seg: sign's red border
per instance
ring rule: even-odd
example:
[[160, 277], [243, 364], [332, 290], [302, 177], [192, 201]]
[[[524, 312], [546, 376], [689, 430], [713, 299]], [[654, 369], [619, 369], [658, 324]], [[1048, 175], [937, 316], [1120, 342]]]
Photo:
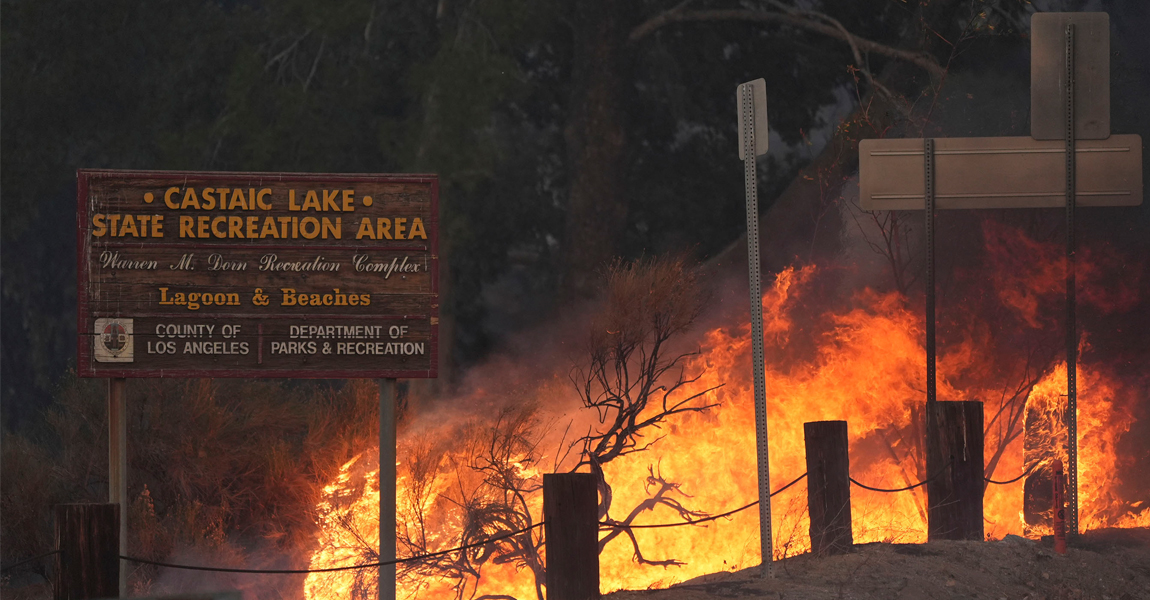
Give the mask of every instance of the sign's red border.
[[[436, 174], [350, 174], [183, 171], [159, 171], [79, 169], [77, 173], [77, 245], [78, 359], [77, 372], [80, 377], [137, 378], [290, 378], [313, 379], [374, 378], [434, 378], [438, 377], [439, 269], [438, 243], [439, 225], [438, 198], [438, 179]], [[87, 297], [89, 253], [91, 247], [87, 235], [89, 182], [106, 178], [129, 179], [170, 179], [186, 180], [230, 178], [249, 178], [286, 182], [339, 182], [427, 183], [431, 187], [431, 225], [428, 229], [430, 236], [431, 291], [434, 296], [429, 315], [431, 332], [429, 348], [430, 370], [329, 370], [319, 371], [291, 370], [217, 369], [182, 369], [136, 370], [117, 368], [95, 369], [92, 360], [92, 350], [88, 333], [91, 317]]]

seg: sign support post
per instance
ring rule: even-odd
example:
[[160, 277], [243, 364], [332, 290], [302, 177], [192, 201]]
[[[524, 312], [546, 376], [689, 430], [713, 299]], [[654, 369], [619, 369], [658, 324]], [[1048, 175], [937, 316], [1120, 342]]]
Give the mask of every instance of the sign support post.
[[[119, 505], [120, 509], [119, 530], [118, 534], [120, 553], [127, 553], [127, 480], [126, 433], [125, 378], [108, 378], [108, 394], [107, 411], [109, 422], [109, 436], [108, 440], [109, 458], [109, 503]], [[119, 597], [126, 598], [126, 565], [117, 558], [119, 578]]]
[[1068, 498], [1069, 508], [1067, 521], [1072, 539], [1078, 535], [1077, 418], [1077, 403], [1076, 366], [1078, 337], [1076, 327], [1076, 278], [1074, 217], [1076, 201], [1075, 99], [1075, 80], [1074, 73], [1075, 45], [1074, 40], [1075, 26], [1072, 21], [1065, 26], [1065, 83], [1066, 206], [1066, 287], [1067, 309], [1066, 341], [1067, 369], [1067, 409], [1066, 413], [1069, 472]]
[[[379, 457], [379, 516], [379, 562], [395, 561], [396, 557], [395, 546], [396, 486], [396, 415], [397, 381], [393, 378], [383, 378], [378, 380], [380, 404]], [[396, 564], [379, 566], [378, 600], [396, 600]]]
[[935, 140], [927, 137], [924, 141], [924, 191], [926, 246], [926, 296], [925, 303], [926, 363], [926, 430], [924, 439], [927, 461], [926, 473], [933, 473], [941, 467], [930, 463], [933, 453], [929, 449], [935, 447], [937, 435], [936, 411], [933, 405], [936, 401], [936, 345], [935, 242], [936, 220], [935, 183]]
[[771, 516], [768, 433], [765, 394], [765, 379], [758, 214], [756, 162], [757, 157], [767, 152], [766, 100], [765, 80], [760, 79], [738, 86], [740, 157], [743, 161], [746, 193], [747, 231], [750, 307], [752, 330], [752, 349], [757, 447], [760, 531], [763, 576], [773, 579], [773, 545]]
[[[926, 263], [926, 320], [925, 324], [927, 361], [926, 368], [926, 401], [928, 405], [936, 401], [936, 330], [935, 261], [935, 232], [936, 218], [935, 193], [934, 140], [928, 137], [924, 142], [925, 220], [927, 258]], [[933, 422], [928, 428], [928, 439], [931, 434], [933, 427]]]

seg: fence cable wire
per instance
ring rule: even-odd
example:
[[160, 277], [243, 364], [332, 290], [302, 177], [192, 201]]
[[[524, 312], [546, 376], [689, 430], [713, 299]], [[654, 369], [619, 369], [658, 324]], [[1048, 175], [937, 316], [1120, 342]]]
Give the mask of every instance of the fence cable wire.
[[29, 558], [17, 562], [6, 566], [0, 567], [0, 573], [6, 572], [16, 567], [44, 558], [60, 553], [60, 550], [55, 550], [50, 552]]
[[545, 524], [540, 522], [526, 528], [456, 548], [405, 558], [366, 564], [314, 569], [247, 569], [182, 565], [155, 561], [120, 555], [120, 559], [138, 563], [178, 569], [202, 571], [238, 573], [269, 574], [300, 574], [332, 572], [371, 568], [416, 561], [445, 555], [460, 551], [483, 546], [489, 543], [513, 537], [532, 530]]
[[[366, 564], [314, 569], [246, 569], [174, 564], [121, 555], [120, 559], [138, 563], [170, 568], [200, 571], [261, 574], [303, 574], [363, 569], [416, 561], [445, 555], [460, 551], [482, 546], [492, 542], [510, 538], [544, 525], [544, 522], [540, 522], [523, 529], [452, 549], [401, 559]], [[731, 515], [756, 505], [758, 500], [745, 506], [728, 512], [697, 520], [678, 523], [657, 525], [632, 525], [633, 528], [652, 528], [695, 524], [709, 521]], [[770, 495], [773, 496], [786, 490], [806, 477], [806, 472]], [[616, 527], [623, 526], [616, 524], [607, 524]]]
[[[673, 523], [629, 525], [619, 522], [612, 521], [600, 523], [600, 530], [648, 528], [663, 528], [697, 524], [710, 521], [729, 516], [749, 508], [758, 504], [758, 499], [742, 507], [723, 513], [699, 519]], [[808, 473], [804, 473], [794, 480], [774, 492], [770, 493], [771, 498], [794, 485], [806, 477]]]
[[984, 477], [984, 480], [989, 483], [999, 485], [1005, 485], [1014, 483], [1028, 476], [1038, 465], [1037, 463], [1031, 465], [1031, 467], [1025, 470], [1022, 474], [1015, 478], [1007, 481], [997, 481], [993, 480], [988, 477]]
[[911, 490], [926, 484], [935, 479], [943, 473], [950, 467], [947, 465], [928, 478], [920, 482], [903, 488], [891, 489], [876, 488], [863, 484], [851, 477], [849, 478], [850, 482], [862, 488], [876, 492], [893, 493], [907, 491]]
[[[539, 522], [527, 528], [451, 549], [405, 558], [366, 564], [314, 569], [246, 569], [173, 564], [120, 555], [120, 559], [137, 563], [177, 569], [218, 572], [265, 574], [301, 574], [343, 571], [378, 567], [427, 559], [482, 546], [497, 541], [510, 538], [542, 526], [545, 522]], [[712, 521], [735, 514], [758, 504], [758, 500], [733, 510], [699, 519], [673, 523], [629, 525], [618, 522], [601, 522], [600, 530], [606, 530], [622, 528], [663, 528], [697, 524]], [[850, 482], [858, 486], [872, 491], [888, 493], [907, 491], [921, 486], [935, 479], [945, 471], [945, 467], [926, 480], [903, 488], [893, 489], [885, 489], [868, 486], [850, 477]], [[772, 497], [792, 487], [807, 476], [806, 472], [769, 495]], [[25, 560], [3, 568], [6, 571], [16, 566], [58, 553], [58, 550]], [[1006, 482], [998, 482], [985, 478], [989, 483], [1006, 484], [1015, 482], [1028, 474], [1033, 467], [1016, 478]]]

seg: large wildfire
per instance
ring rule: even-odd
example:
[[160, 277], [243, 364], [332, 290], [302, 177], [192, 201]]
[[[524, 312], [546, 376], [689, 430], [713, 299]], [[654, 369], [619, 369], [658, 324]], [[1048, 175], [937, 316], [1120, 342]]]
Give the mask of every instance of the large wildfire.
[[[920, 296], [853, 285], [855, 275], [850, 268], [807, 265], [778, 272], [764, 294], [771, 489], [777, 489], [805, 472], [803, 422], [844, 419], [848, 424], [852, 477], [874, 486], [898, 488], [923, 480], [924, 329]], [[452, 406], [475, 407], [471, 419], [447, 420], [441, 413], [414, 418], [400, 434], [398, 556], [448, 549], [542, 521], [542, 472], [569, 471], [578, 460], [579, 446], [565, 456], [566, 440], [600, 424], [573, 394], [567, 363], [534, 370], [505, 363]], [[987, 477], [1004, 482], [1031, 468], [1031, 487], [1043, 482], [1053, 458], [1065, 458], [1063, 418], [1067, 367], [1060, 353], [1063, 273], [1059, 244], [1036, 241], [1021, 229], [986, 220], [981, 227], [985, 254], [978, 269], [960, 269], [940, 297], [938, 399], [981, 400], [985, 409]], [[683, 363], [686, 374], [699, 377], [679, 391], [683, 396], [709, 389], [698, 401], [716, 407], [674, 415], [642, 442], [651, 446], [604, 465], [613, 493], [611, 518], [620, 519], [656, 494], [671, 500], [640, 512], [634, 523], [669, 523], [739, 508], [757, 499], [754, 413], [750, 363], [750, 327], [735, 303], [717, 303], [722, 307], [679, 338], [680, 346], [699, 349]], [[1080, 518], [1083, 529], [1117, 526], [1150, 526], [1150, 508], [1122, 496], [1123, 459], [1117, 447], [1130, 426], [1141, 385], [1092, 351], [1090, 331], [1083, 331], [1078, 376]], [[758, 511], [751, 509], [701, 525], [636, 530], [613, 538], [601, 552], [601, 588], [605, 591], [665, 586], [703, 574], [759, 564]], [[517, 538], [399, 568], [402, 597], [536, 597], [541, 583], [541, 527]], [[313, 569], [372, 561], [378, 541], [378, 486], [375, 449], [369, 448], [345, 465], [318, 505], [322, 531], [310, 563]], [[854, 542], [926, 542], [926, 488], [900, 493], [879, 493], [851, 487]], [[988, 538], [1050, 533], [1041, 508], [1024, 507], [1026, 479], [985, 488], [985, 530]], [[1110, 315], [1133, 309], [1138, 301], [1128, 287], [1101, 284], [1113, 278], [1114, 256], [1082, 251], [1079, 260], [1082, 309]], [[805, 481], [772, 499], [774, 554], [782, 558], [809, 550]], [[375, 569], [309, 575], [304, 588], [308, 600], [375, 596]]]

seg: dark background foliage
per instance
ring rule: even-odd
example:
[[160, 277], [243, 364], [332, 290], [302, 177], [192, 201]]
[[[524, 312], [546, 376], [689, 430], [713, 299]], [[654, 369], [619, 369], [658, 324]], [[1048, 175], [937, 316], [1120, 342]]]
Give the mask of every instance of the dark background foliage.
[[[4, 2], [2, 87], [3, 293], [3, 416], [14, 424], [48, 403], [53, 384], [75, 359], [75, 168], [95, 168], [374, 172], [436, 172], [442, 178], [444, 249], [449, 265], [447, 313], [455, 318], [453, 361], [465, 366], [483, 355], [509, 327], [529, 325], [571, 295], [561, 282], [573, 270], [594, 270], [595, 264], [570, 265], [561, 256], [589, 237], [564, 226], [572, 177], [597, 165], [571, 161], [570, 130], [589, 127], [575, 116], [588, 76], [573, 80], [573, 68], [588, 48], [579, 30], [599, 25], [564, 2], [512, 0], [424, 3], [348, 0], [337, 2], [87, 2], [50, 0]], [[625, 138], [611, 200], [626, 209], [618, 219], [586, 229], [618, 232], [605, 252], [629, 257], [688, 246], [701, 258], [711, 255], [740, 236], [742, 217], [739, 165], [733, 158], [732, 86], [760, 75], [772, 81], [771, 125], [794, 150], [774, 153], [767, 169], [767, 190], [777, 193], [810, 154], [801, 135], [828, 126], [824, 108], [852, 89], [849, 46], [813, 34], [737, 22], [670, 25], [616, 50], [614, 68], [624, 80], [616, 109]], [[825, 7], [857, 34], [896, 45], [912, 14], [894, 3], [827, 2]], [[651, 0], [620, 9], [610, 2], [595, 19], [616, 16], [624, 33], [672, 4]]]

